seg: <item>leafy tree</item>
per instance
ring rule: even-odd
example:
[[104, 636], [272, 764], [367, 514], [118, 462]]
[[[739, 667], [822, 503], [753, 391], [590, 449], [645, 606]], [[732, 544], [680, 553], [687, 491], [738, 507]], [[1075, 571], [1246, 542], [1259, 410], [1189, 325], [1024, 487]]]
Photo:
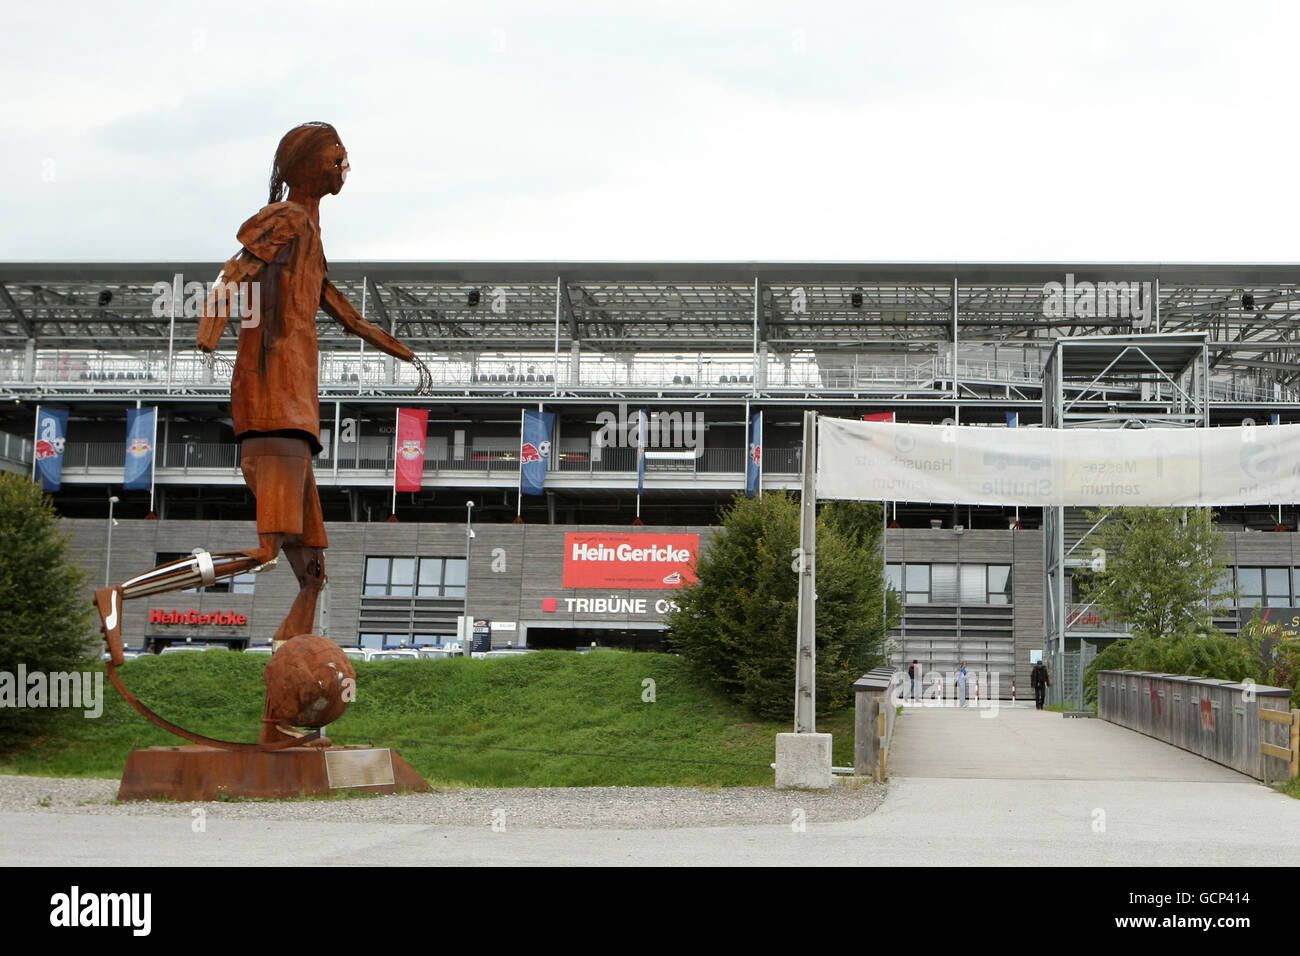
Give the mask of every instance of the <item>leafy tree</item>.
[[1228, 571], [1220, 550], [1221, 537], [1208, 509], [1119, 507], [1105, 511], [1090, 511], [1087, 518], [1094, 523], [1108, 516], [1085, 545], [1103, 550], [1102, 559], [1092, 572], [1076, 575], [1083, 602], [1096, 602], [1110, 617], [1124, 622], [1136, 637], [1161, 638], [1201, 634], [1222, 636], [1213, 623], [1214, 614], [1224, 612], [1213, 600]]
[[[0, 671], [16, 676], [21, 663], [28, 673], [72, 670], [89, 666], [94, 617], [86, 593], [86, 574], [69, 557], [67, 539], [59, 532], [58, 519], [50, 500], [35, 483], [10, 472], [0, 472], [0, 609]], [[7, 708], [0, 709], [0, 749], [29, 737], [54, 712]]]
[[[793, 554], [799, 546], [800, 505], [797, 497], [779, 492], [752, 499], [738, 495], [723, 515], [722, 527], [699, 557], [696, 585], [678, 592], [678, 610], [668, 616], [671, 646], [697, 665], [715, 684], [758, 716], [773, 719], [793, 718], [798, 582]], [[882, 662], [886, 634], [899, 621], [899, 601], [885, 585], [878, 543], [881, 526], [880, 506], [854, 502], [834, 502], [824, 507], [818, 521], [816, 563], [817, 615], [816, 664], [818, 714], [830, 713], [851, 701], [851, 685], [861, 674]]]

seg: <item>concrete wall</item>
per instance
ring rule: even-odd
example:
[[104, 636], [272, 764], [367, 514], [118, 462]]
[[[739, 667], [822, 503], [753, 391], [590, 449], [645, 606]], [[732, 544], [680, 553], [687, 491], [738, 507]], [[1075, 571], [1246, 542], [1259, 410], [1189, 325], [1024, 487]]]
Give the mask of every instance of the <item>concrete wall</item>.
[[[494, 643], [526, 643], [527, 627], [655, 628], [661, 624], [665, 603], [672, 600], [674, 589], [567, 589], [561, 586], [566, 532], [665, 533], [699, 534], [702, 546], [714, 530], [706, 527], [653, 527], [484, 524], [476, 526], [470, 554], [469, 611], [477, 617], [516, 624], [515, 630], [494, 632]], [[128, 646], [140, 646], [146, 634], [193, 636], [194, 641], [215, 637], [243, 637], [255, 642], [269, 642], [299, 588], [283, 557], [277, 567], [257, 575], [253, 594], [209, 593], [173, 593], [126, 602], [123, 629]], [[466, 538], [464, 524], [378, 523], [329, 523], [326, 567], [329, 583], [318, 610], [317, 629], [345, 644], [356, 643], [362, 609], [362, 584], [366, 556], [420, 556], [465, 557]], [[199, 546], [214, 552], [251, 547], [257, 540], [253, 522], [123, 520], [113, 529], [111, 580], [114, 584], [154, 567], [159, 552], [189, 552]], [[72, 534], [72, 550], [90, 577], [91, 589], [104, 584], [107, 520], [64, 520], [63, 525]], [[153, 608], [197, 612], [230, 611], [248, 616], [248, 625], [161, 625], [148, 622]], [[613, 599], [614, 612], [578, 608], [579, 599]], [[545, 598], [555, 598], [555, 611], [542, 610]], [[464, 613], [464, 602], [455, 600], [456, 613]]]
[[[627, 526], [511, 524], [478, 524], [472, 546], [469, 574], [470, 611], [476, 616], [515, 624], [515, 631], [496, 631], [495, 643], [525, 643], [528, 627], [654, 628], [661, 624], [661, 602], [673, 600], [673, 589], [577, 590], [562, 587], [564, 536], [570, 532], [636, 532]], [[958, 536], [949, 529], [895, 529], [888, 532], [888, 562], [1010, 564], [1013, 569], [1012, 605], [972, 606], [907, 605], [903, 637], [947, 632], [957, 658], [980, 644], [1003, 646], [1015, 660], [1000, 677], [1000, 694], [1009, 695], [1009, 674], [1014, 671], [1019, 697], [1029, 697], [1029, 651], [1042, 648], [1044, 601], [1042, 534], [1037, 531], [970, 530]], [[327, 592], [321, 602], [317, 628], [345, 644], [356, 643], [362, 607], [362, 581], [366, 556], [465, 556], [464, 524], [332, 522], [328, 525]], [[124, 609], [127, 643], [138, 647], [146, 633], [187, 634], [199, 639], [220, 634], [268, 642], [298, 590], [292, 574], [283, 559], [279, 566], [258, 576], [253, 595], [220, 593], [172, 594], [129, 602]], [[113, 530], [111, 580], [117, 583], [153, 567], [159, 552], [188, 552], [199, 546], [216, 552], [251, 547], [256, 541], [254, 524], [246, 521], [169, 521], [122, 520]], [[1295, 533], [1226, 533], [1225, 556], [1241, 565], [1297, 566], [1300, 562]], [[64, 520], [93, 587], [103, 584], [107, 520]], [[149, 625], [149, 609], [231, 611], [249, 616], [246, 627]], [[700, 534], [702, 547], [715, 529], [701, 526], [645, 527], [639, 532]], [[620, 611], [579, 610], [576, 600], [613, 599]], [[643, 610], [623, 610], [621, 601], [644, 601]], [[463, 614], [463, 603], [446, 600], [447, 608]], [[904, 643], [895, 661], [911, 661]], [[556, 599], [555, 611], [542, 610], [546, 598]]]

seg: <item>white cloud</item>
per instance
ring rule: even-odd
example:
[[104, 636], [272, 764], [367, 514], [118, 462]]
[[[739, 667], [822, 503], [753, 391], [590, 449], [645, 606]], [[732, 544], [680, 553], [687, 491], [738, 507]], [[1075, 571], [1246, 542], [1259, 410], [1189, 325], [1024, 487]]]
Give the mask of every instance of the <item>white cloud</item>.
[[[224, 259], [238, 224], [263, 203], [271, 154], [283, 131], [307, 118], [333, 121], [350, 149], [356, 170], [344, 192], [321, 207], [330, 258], [565, 259], [1183, 260], [1289, 260], [1290, 162], [1296, 137], [1285, 119], [1293, 83], [1288, 59], [1273, 41], [1294, 34], [1298, 14], [1282, 4], [1182, 4], [1177, 17], [1129, 4], [830, 4], [798, 9], [777, 5], [683, 3], [606, 6], [577, 2], [544, 10], [522, 5], [316, 4], [314, 18], [280, 8], [257, 8], [235, 28], [194, 7], [164, 7], [124, 25], [108, 7], [28, 8], [17, 18], [0, 78], [16, 94], [0, 105], [0, 173], [11, 187], [0, 195], [0, 259]], [[59, 170], [55, 183], [43, 181], [50, 158]]]

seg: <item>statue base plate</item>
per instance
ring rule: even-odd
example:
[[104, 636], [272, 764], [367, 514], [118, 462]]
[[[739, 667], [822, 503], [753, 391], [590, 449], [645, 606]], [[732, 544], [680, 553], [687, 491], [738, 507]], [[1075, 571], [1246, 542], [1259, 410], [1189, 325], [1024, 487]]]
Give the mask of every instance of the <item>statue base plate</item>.
[[330, 795], [343, 789], [378, 793], [427, 792], [433, 788], [391, 749], [366, 747], [293, 747], [275, 751], [242, 752], [197, 745], [170, 747], [154, 747], [129, 753], [118, 795], [119, 800], [146, 800], [209, 801], [232, 798], [287, 798]]

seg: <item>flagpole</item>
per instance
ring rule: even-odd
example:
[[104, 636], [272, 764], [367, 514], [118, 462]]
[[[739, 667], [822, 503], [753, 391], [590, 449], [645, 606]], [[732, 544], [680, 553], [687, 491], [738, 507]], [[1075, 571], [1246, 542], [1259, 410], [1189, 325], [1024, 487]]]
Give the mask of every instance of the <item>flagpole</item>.
[[37, 445], [39, 441], [40, 415], [42, 406], [38, 402], [36, 409], [33, 444], [32, 482], [36, 481], [37, 469]]
[[523, 469], [524, 465], [522, 452], [525, 439], [524, 434], [526, 409], [521, 408], [520, 456], [519, 457], [519, 479], [517, 489], [517, 517], [521, 522], [522, 504], [522, 483]]
[[765, 456], [761, 450], [765, 442], [763, 431], [764, 431], [764, 420], [761, 408], [758, 414], [760, 421], [758, 440], [759, 453], [757, 488], [757, 495], [760, 500], [763, 493], [763, 469]]
[[393, 477], [392, 516], [395, 517], [397, 501], [397, 464], [400, 435], [400, 408], [396, 408], [395, 413], [394, 444]]
[[[882, 571], [888, 581], [888, 565], [887, 542], [890, 502], [886, 501], [882, 503]], [[887, 627], [887, 605], [888, 583], [882, 589], [882, 643], [887, 643], [889, 637]]]
[[157, 413], [157, 407], [153, 407], [152, 424], [152, 435], [150, 452], [151, 454], [150, 477], [150, 514], [155, 514], [155, 506], [154, 499], [155, 495], [156, 463]]
[[638, 452], [637, 457], [638, 483], [636, 505], [635, 525], [641, 525], [641, 500], [643, 491], [645, 464], [645, 456], [647, 440], [646, 431], [646, 419], [644, 407], [638, 411]]

